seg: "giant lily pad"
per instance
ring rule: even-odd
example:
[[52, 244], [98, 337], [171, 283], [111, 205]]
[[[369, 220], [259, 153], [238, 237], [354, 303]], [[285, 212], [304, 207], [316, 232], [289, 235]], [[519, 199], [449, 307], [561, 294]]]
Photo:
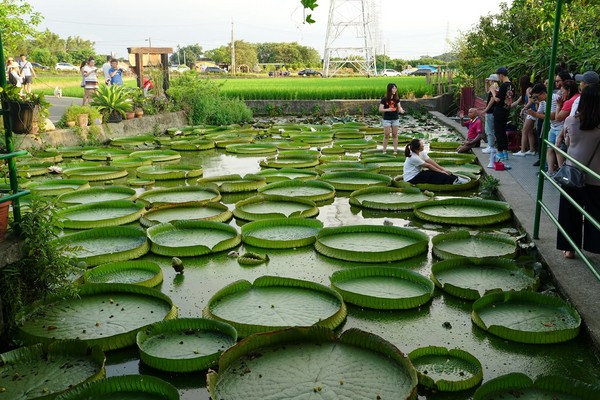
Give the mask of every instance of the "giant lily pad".
[[144, 231], [135, 227], [123, 226], [96, 228], [63, 236], [56, 240], [63, 244], [67, 244], [72, 248], [70, 256], [79, 261], [83, 261], [89, 266], [93, 266], [109, 262], [124, 261], [137, 258], [147, 253], [149, 249], [149, 245]]
[[314, 179], [318, 177], [318, 173], [314, 171], [303, 169], [288, 168], [284, 168], [278, 169], [271, 168], [269, 169], [265, 169], [255, 174], [257, 176], [264, 177], [268, 183], [282, 181], [292, 179], [296, 179], [305, 180]]
[[288, 180], [279, 182], [272, 183], [259, 189], [258, 192], [266, 195], [277, 195], [294, 197], [309, 200], [316, 202], [329, 200], [335, 197], [335, 188], [328, 183], [316, 180], [309, 180], [305, 181], [299, 180]]
[[140, 223], [145, 226], [151, 226], [160, 223], [172, 222], [179, 220], [208, 220], [220, 222], [225, 222], [230, 220], [233, 216], [228, 207], [220, 203], [207, 202], [187, 202], [189, 203], [168, 204], [155, 207], [151, 209], [140, 218]]
[[443, 234], [439, 234], [432, 238], [433, 252], [439, 258], [446, 259], [463, 257], [474, 258], [502, 257], [511, 258], [515, 256], [517, 249], [517, 245], [515, 240], [507, 235], [499, 234], [479, 233], [472, 235], [467, 231], [462, 230]]
[[156, 254], [171, 256], [195, 256], [228, 250], [238, 245], [241, 241], [241, 237], [235, 228], [224, 223], [209, 221], [176, 221], [172, 223], [162, 223], [148, 228], [147, 233], [148, 237], [151, 242], [151, 251]]
[[104, 364], [105, 356], [99, 347], [89, 348], [87, 344], [80, 341], [63, 341], [50, 344], [46, 349], [40, 344], [19, 348], [6, 353], [0, 354], [0, 398], [13, 400], [44, 399], [53, 398], [58, 394], [84, 382], [103, 378], [105, 374]]
[[181, 156], [177, 151], [171, 150], [167, 150], [161, 149], [163, 150], [145, 150], [132, 152], [129, 157], [141, 158], [150, 160], [154, 163], [155, 162], [160, 162], [180, 160]]
[[365, 262], [384, 262], [402, 260], [427, 252], [429, 239], [426, 234], [414, 229], [391, 226], [365, 225], [355, 225], [342, 227], [326, 228], [322, 229], [317, 237], [315, 247], [318, 252], [329, 257], [350, 261]]
[[268, 195], [257, 195], [248, 199], [242, 200], [236, 203], [233, 213], [236, 218], [251, 221], [262, 219], [269, 219], [285, 217], [310, 218], [318, 215], [319, 210], [313, 201], [284, 196]]
[[155, 289], [129, 284], [95, 284], [81, 286], [78, 299], [48, 299], [42, 302], [35, 303], [23, 310], [17, 317], [20, 322], [18, 326], [18, 337], [26, 343], [48, 343], [59, 340], [79, 339], [92, 346], [97, 344], [104, 350], [114, 350], [134, 344], [136, 332], [145, 326], [162, 320], [176, 317], [177, 309], [168, 297]]
[[375, 186], [358, 190], [351, 193], [349, 200], [350, 204], [366, 208], [380, 210], [409, 210], [413, 208], [415, 204], [433, 199], [433, 193], [427, 191], [423, 192], [416, 188], [397, 188], [389, 187]]
[[83, 179], [91, 182], [96, 181], [112, 180], [124, 177], [128, 175], [127, 170], [121, 167], [113, 166], [89, 166], [87, 167], [77, 167], [67, 168], [63, 170], [64, 175], [71, 179]]
[[417, 370], [419, 382], [423, 386], [438, 391], [460, 391], [472, 388], [481, 382], [483, 375], [482, 366], [478, 359], [469, 353], [459, 349], [447, 349], [443, 347], [431, 346], [419, 348], [408, 354], [409, 358]]
[[85, 229], [123, 225], [136, 221], [140, 218], [145, 206], [141, 203], [135, 203], [130, 200], [112, 200], [106, 201], [69, 206], [60, 210], [56, 214], [56, 222], [65, 228], [74, 229]]
[[54, 400], [103, 400], [107, 399], [116, 400], [180, 400], [177, 388], [165, 381], [156, 377], [147, 375], [124, 375], [122, 376], [115, 376], [105, 379], [84, 384], [59, 396]]
[[338, 172], [326, 173], [321, 176], [320, 179], [330, 184], [336, 188], [336, 190], [347, 191], [352, 191], [372, 186], [389, 186], [391, 182], [391, 178], [388, 176], [367, 172], [347, 172]]
[[242, 226], [242, 241], [253, 246], [267, 248], [293, 248], [305, 246], [313, 244], [316, 240], [316, 236], [323, 225], [320, 221], [311, 219], [295, 218], [277, 218], [250, 222]]
[[487, 258], [481, 259], [455, 258], [433, 263], [431, 277], [436, 285], [452, 295], [469, 300], [476, 300], [488, 292], [500, 290], [506, 291], [511, 290], [536, 290], [540, 282], [532, 269], [518, 266], [514, 261], [503, 258]]
[[59, 202], [64, 204], [71, 205], [114, 200], [133, 200], [136, 196], [135, 190], [124, 186], [107, 186], [103, 187], [93, 187], [91, 188], [78, 190], [60, 195], [57, 200]]
[[490, 293], [475, 301], [471, 317], [473, 322], [481, 328], [499, 337], [517, 342], [526, 343], [542, 344], [563, 342], [575, 338], [579, 333], [581, 322], [581, 318], [577, 311], [563, 300], [557, 297], [528, 291], [514, 292], [508, 292]]
[[198, 179], [197, 182], [200, 185], [206, 185], [209, 187], [213, 185], [222, 193], [237, 193], [242, 192], [255, 191], [259, 188], [266, 185], [266, 180], [262, 177], [250, 174], [249, 174], [242, 178], [240, 175], [234, 174], [224, 175]]
[[389, 267], [358, 267], [336, 271], [330, 278], [332, 287], [340, 293], [346, 302], [362, 307], [378, 309], [403, 309], [416, 308], [426, 303], [432, 298], [435, 286], [431, 280], [413, 271]]
[[163, 281], [163, 275], [162, 270], [158, 264], [148, 261], [134, 260], [136, 261], [126, 261], [103, 264], [85, 271], [84, 278], [84, 283], [119, 283], [136, 284], [141, 286], [152, 287], [156, 286]]
[[88, 180], [78, 179], [52, 179], [54, 180], [49, 180], [37, 182], [32, 182], [26, 186], [32, 193], [41, 196], [57, 196], [80, 189], [90, 188]]
[[263, 276], [255, 280], [254, 285], [245, 280], [237, 281], [223, 288], [213, 295], [203, 310], [203, 316], [231, 324], [237, 331], [240, 338], [254, 333], [270, 331], [293, 326], [303, 326], [316, 325], [334, 329], [342, 323], [346, 316], [346, 307], [340, 295], [330, 288], [313, 282], [289, 278], [270, 276]]
[[191, 138], [193, 139], [170, 141], [170, 149], [178, 151], [198, 151], [209, 150], [215, 148], [215, 143], [213, 140], [196, 138]]
[[475, 393], [473, 398], [475, 400], [524, 399], [550, 399], [573, 400], [597, 400], [600, 395], [600, 388], [596, 385], [594, 386], [581, 381], [560, 376], [540, 376], [534, 381], [523, 373], [510, 373], [492, 379], [484, 383]]
[[[424, 183], [413, 185], [422, 190], [427, 190], [435, 192], [450, 192], [471, 190], [479, 185], [479, 176], [477, 175], [465, 173], [455, 174], [467, 180], [465, 183], [457, 184], [438, 184]], [[403, 176], [401, 175], [393, 179], [392, 185], [397, 187], [401, 187], [412, 186], [411, 184], [403, 181]]]
[[146, 191], [139, 196], [137, 200], [154, 207], [166, 204], [184, 203], [191, 202], [217, 202], [221, 199], [221, 195], [217, 189], [213, 188], [193, 186], [178, 186], [178, 187], [162, 189], [157, 189]]
[[203, 175], [203, 168], [196, 166], [174, 165], [152, 165], [148, 166], [141, 166], [136, 169], [136, 173], [138, 177], [143, 179], [164, 180], [196, 178]]
[[278, 152], [276, 144], [266, 143], [243, 143], [241, 144], [231, 144], [226, 146], [226, 151], [230, 153], [243, 154], [273, 154]]
[[222, 322], [208, 319], [194, 318], [185, 318], [164, 321], [153, 324], [138, 332], [136, 340], [140, 353], [140, 358], [143, 363], [160, 370], [172, 372], [186, 372], [206, 370], [216, 364], [221, 353], [236, 343], [237, 337], [237, 332], [232, 326]]
[[508, 203], [499, 201], [470, 198], [448, 198], [431, 202], [416, 204], [414, 207], [415, 216], [423, 220], [438, 223], [443, 223], [457, 225], [472, 225], [481, 226], [494, 224], [505, 221], [511, 218], [511, 208]]
[[212, 399], [234, 399], [257, 400], [282, 398], [295, 399], [329, 398], [334, 399], [391, 399], [404, 400], [415, 399], [417, 395], [417, 378], [415, 370], [405, 356], [392, 344], [375, 335], [355, 329], [346, 330], [339, 338], [330, 330], [317, 327], [304, 327], [253, 335], [223, 353], [219, 361], [218, 372], [210, 372], [208, 376], [209, 391]]
[[113, 148], [94, 148], [96, 149], [87, 150], [83, 152], [82, 157], [84, 160], [95, 161], [100, 161], [113, 160], [117, 158], [124, 158], [129, 156], [131, 152], [130, 150], [125, 150]]
[[319, 160], [318, 156], [310, 154], [302, 155], [299, 154], [294, 156], [287, 156], [283, 157], [279, 156], [272, 156], [268, 157], [264, 160], [260, 160], [260, 166], [267, 168], [308, 168], [313, 167], [319, 164]]

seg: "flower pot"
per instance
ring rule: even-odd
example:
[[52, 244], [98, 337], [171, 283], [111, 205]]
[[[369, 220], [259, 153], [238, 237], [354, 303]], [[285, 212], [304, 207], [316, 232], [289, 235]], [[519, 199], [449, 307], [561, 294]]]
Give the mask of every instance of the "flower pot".
[[76, 121], [66, 121], [66, 126], [69, 127], [74, 127], [76, 123], [74, 122]]
[[12, 201], [7, 201], [5, 202], [0, 202], [0, 242], [4, 240], [7, 231], [8, 225], [9, 209], [11, 202]]
[[25, 102], [8, 101], [9, 109], [9, 116], [13, 133], [25, 134], [32, 133], [34, 117], [38, 107], [33, 103], [29, 102]]
[[126, 112], [126, 119], [128, 119], [129, 120], [134, 118], [135, 117], [135, 113], [133, 112]]
[[142, 117], [144, 113], [142, 109], [136, 109], [135, 112], [135, 118], [140, 118]]
[[118, 123], [122, 121], [122, 116], [119, 112], [115, 111], [114, 111], [110, 113], [108, 117], [107, 122], [112, 123]]
[[88, 114], [79, 114], [77, 118], [77, 122], [79, 127], [87, 127], [88, 123], [88, 118], [89, 118]]

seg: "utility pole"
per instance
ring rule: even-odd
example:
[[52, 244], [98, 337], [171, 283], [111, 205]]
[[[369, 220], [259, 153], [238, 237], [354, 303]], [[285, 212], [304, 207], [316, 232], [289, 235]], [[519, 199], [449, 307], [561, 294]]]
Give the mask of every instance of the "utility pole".
[[151, 37], [150, 37], [147, 39], [145, 40], [148, 41], [150, 49], [152, 47], [151, 42]]
[[230, 73], [234, 75], [236, 74], [235, 53], [234, 32], [234, 23], [232, 19], [231, 28], [231, 69]]
[[180, 47], [178, 43], [177, 49], [177, 53], [178, 65], [180, 65], [181, 64], [180, 59]]
[[386, 46], [384, 43], [383, 48], [383, 68], [385, 71], [386, 67]]

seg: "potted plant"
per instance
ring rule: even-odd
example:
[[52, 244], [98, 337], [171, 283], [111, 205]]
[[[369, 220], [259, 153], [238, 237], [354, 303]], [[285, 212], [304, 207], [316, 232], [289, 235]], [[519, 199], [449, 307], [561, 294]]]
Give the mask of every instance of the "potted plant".
[[131, 111], [132, 107], [132, 103], [130, 98], [127, 94], [123, 87], [114, 85], [109, 86], [101, 85], [93, 95], [92, 100], [92, 106], [96, 107], [99, 112], [107, 118], [107, 122], [120, 122], [127, 112]]
[[144, 95], [143, 90], [139, 88], [135, 88], [131, 91], [133, 106], [136, 118], [141, 118], [144, 113], [144, 108], [148, 101], [148, 97]]
[[39, 126], [39, 121], [43, 121], [49, 115], [48, 108], [50, 105], [45, 99], [43, 94], [30, 93], [26, 94], [21, 94], [19, 88], [11, 84], [8, 84], [0, 89], [0, 99], [8, 105], [10, 122], [12, 131], [18, 134], [37, 133]]

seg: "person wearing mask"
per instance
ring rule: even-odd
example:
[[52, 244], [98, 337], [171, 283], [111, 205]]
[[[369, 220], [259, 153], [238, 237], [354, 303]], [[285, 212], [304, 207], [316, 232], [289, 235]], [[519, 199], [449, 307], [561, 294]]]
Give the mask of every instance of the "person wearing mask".
[[378, 112], [383, 113], [383, 128], [384, 132], [383, 149], [384, 155], [387, 151], [387, 147], [390, 135], [392, 135], [394, 156], [397, 154], [399, 119], [399, 114], [404, 114], [404, 111], [400, 104], [400, 100], [397, 93], [397, 87], [395, 83], [390, 83], [387, 85], [386, 96], [381, 99]]
[[[587, 167], [597, 174], [600, 174], [600, 110], [600, 84], [590, 84], [585, 87], [580, 96], [579, 111], [576, 116], [569, 116], [565, 122], [566, 141], [568, 142], [568, 155]], [[593, 253], [600, 253], [600, 231], [586, 218], [561, 194], [560, 199], [558, 221], [577, 247]], [[600, 181], [591, 175], [586, 173], [584, 188], [580, 189], [565, 189], [568, 195], [590, 215], [595, 221], [600, 221]], [[565, 258], [575, 258], [574, 250], [560, 230], [557, 235], [557, 249], [562, 250]], [[568, 159], [567, 164], [572, 164]]]
[[424, 146], [422, 141], [418, 139], [413, 139], [405, 148], [405, 154], [406, 158], [404, 163], [403, 176], [403, 181], [413, 184], [425, 183], [436, 184], [462, 184], [468, 182], [468, 180], [454, 175], [430, 158], [424, 150]]
[[508, 139], [506, 131], [506, 125], [508, 121], [510, 109], [512, 104], [515, 91], [514, 85], [513, 85], [508, 76], [508, 71], [506, 67], [501, 67], [496, 71], [501, 83], [497, 95], [493, 98], [496, 104], [494, 110], [494, 131], [497, 142], [497, 156], [498, 160], [504, 163], [505, 169], [510, 169], [510, 165], [508, 165]]

